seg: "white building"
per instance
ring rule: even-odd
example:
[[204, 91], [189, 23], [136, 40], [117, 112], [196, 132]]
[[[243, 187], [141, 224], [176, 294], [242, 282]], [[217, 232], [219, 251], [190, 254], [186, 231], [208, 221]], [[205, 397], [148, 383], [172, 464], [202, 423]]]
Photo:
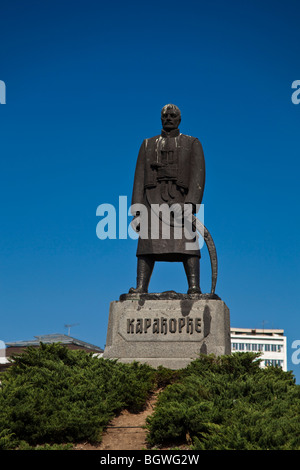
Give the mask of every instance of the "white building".
[[259, 329], [237, 328], [231, 328], [231, 348], [232, 352], [240, 351], [241, 352], [261, 352], [261, 367], [276, 366], [280, 366], [285, 371], [287, 371], [287, 353], [286, 338], [284, 335], [284, 330], [280, 329]]

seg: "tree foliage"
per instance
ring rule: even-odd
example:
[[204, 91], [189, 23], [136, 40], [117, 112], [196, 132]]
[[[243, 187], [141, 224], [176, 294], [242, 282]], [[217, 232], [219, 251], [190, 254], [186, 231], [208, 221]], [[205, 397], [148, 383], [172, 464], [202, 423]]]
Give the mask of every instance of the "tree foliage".
[[259, 368], [259, 356], [251, 353], [238, 353], [228, 356], [201, 356], [184, 369], [175, 371], [160, 367], [156, 370], [145, 364], [134, 363], [126, 364], [95, 357], [83, 351], [72, 351], [59, 344], [46, 345], [42, 343], [39, 348], [28, 348], [26, 352], [13, 358], [13, 364], [0, 377], [0, 449], [54, 448], [58, 449], [83, 440], [93, 442], [101, 440], [101, 434], [111, 419], [124, 408], [137, 413], [142, 409], [150, 393], [154, 388], [163, 387], [154, 412], [147, 422], [149, 433], [149, 446], [177, 445], [186, 442], [195, 450], [225, 449], [250, 450], [263, 449], [300, 450], [300, 386], [296, 384], [292, 374], [275, 367], [264, 369]]
[[0, 450], [14, 447], [23, 441], [31, 445], [43, 443], [62, 443], [86, 440], [91, 442], [100, 440], [102, 431], [113, 416], [125, 408], [135, 411], [141, 410], [150, 391], [154, 385], [154, 370], [148, 366], [136, 363], [124, 364], [95, 357], [83, 351], [72, 351], [59, 344], [41, 344], [39, 348], [29, 347], [23, 354], [13, 358], [13, 363], [7, 371], [1, 375], [0, 400]]
[[195, 450], [235, 450], [300, 449], [300, 389], [290, 372], [284, 372], [280, 368], [272, 367], [265, 369], [259, 367], [258, 355], [251, 353], [236, 353], [232, 355], [216, 358], [212, 356], [202, 356], [193, 362], [183, 371], [179, 381], [168, 386], [160, 395], [154, 414], [148, 419], [149, 437], [149, 444], [153, 446], [165, 445], [169, 443], [191, 441]]

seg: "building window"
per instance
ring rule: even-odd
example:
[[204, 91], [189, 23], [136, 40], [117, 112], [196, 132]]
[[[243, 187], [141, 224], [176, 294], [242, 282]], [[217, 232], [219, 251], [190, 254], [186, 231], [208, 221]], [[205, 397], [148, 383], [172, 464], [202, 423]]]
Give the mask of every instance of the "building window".
[[242, 351], [244, 350], [244, 343], [239, 343], [239, 350]]
[[274, 352], [281, 352], [281, 350], [282, 346], [279, 344], [272, 344], [271, 346], [271, 350]]
[[265, 344], [265, 351], [270, 351], [270, 344]]
[[274, 365], [273, 363], [273, 365], [282, 367], [283, 363], [283, 361], [281, 360], [273, 360]]
[[257, 344], [252, 344], [252, 351], [257, 351]]
[[283, 365], [283, 361], [281, 360], [277, 360], [271, 359], [273, 360], [268, 359], [270, 360], [265, 360], [264, 362], [266, 367], [271, 366], [275, 367], [277, 366], [282, 367]]

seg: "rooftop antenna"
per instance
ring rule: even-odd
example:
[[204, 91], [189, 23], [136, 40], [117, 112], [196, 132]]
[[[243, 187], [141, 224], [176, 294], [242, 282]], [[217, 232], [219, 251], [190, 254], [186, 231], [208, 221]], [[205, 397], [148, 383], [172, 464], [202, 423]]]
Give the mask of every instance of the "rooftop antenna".
[[68, 336], [70, 336], [70, 331], [71, 327], [79, 325], [79, 323], [74, 323], [76, 324], [67, 324], [63, 325], [67, 328], [68, 328]]
[[262, 328], [264, 333], [264, 329], [266, 328], [264, 328], [266, 323], [268, 323], [268, 321], [263, 320], [262, 323]]

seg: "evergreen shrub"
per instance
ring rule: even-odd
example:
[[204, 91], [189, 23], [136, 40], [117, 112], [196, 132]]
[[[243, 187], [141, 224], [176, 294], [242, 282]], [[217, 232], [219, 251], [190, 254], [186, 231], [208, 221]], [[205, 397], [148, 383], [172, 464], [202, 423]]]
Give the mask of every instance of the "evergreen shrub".
[[216, 357], [203, 355], [191, 363], [186, 369], [182, 370], [178, 381], [167, 386], [159, 396], [155, 411], [148, 419], [149, 445], [157, 447], [192, 442], [192, 449], [199, 450], [291, 450], [300, 449], [300, 386], [296, 385], [292, 372], [284, 372], [279, 367], [259, 368], [259, 355], [251, 353], [235, 353], [229, 356]]
[[112, 417], [125, 408], [135, 412], [140, 411], [155, 383], [155, 373], [151, 367], [139, 363], [123, 364], [95, 357], [83, 351], [70, 350], [59, 344], [41, 344], [39, 348], [29, 347], [23, 354], [13, 357], [13, 362], [9, 369], [0, 375], [0, 449], [14, 448], [21, 442], [29, 445], [76, 442], [86, 440], [92, 442], [101, 440], [101, 433]]

